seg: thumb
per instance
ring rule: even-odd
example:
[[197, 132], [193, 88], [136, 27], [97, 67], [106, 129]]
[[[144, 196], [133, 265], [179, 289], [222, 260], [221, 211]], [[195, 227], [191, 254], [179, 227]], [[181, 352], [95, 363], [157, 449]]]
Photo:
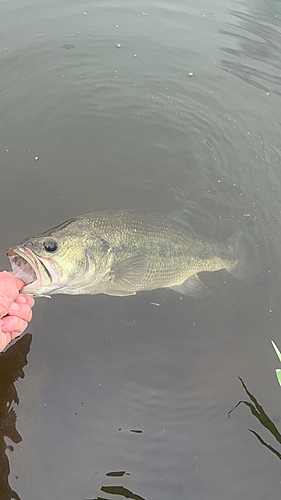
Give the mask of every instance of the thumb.
[[23, 285], [22, 280], [16, 278], [10, 273], [4, 271], [0, 273], [0, 318], [7, 314], [13, 301], [16, 300], [19, 294], [19, 289], [21, 289]]
[[15, 285], [18, 290], [21, 290], [25, 285], [24, 281], [19, 278], [15, 277], [11, 272], [4, 271], [0, 273], [0, 276], [1, 282], [7, 284], [8, 286]]

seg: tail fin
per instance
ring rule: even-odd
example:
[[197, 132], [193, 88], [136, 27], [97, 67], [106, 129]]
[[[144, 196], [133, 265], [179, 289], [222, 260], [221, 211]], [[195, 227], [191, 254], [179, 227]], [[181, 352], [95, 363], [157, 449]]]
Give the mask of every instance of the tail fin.
[[238, 231], [229, 238], [228, 242], [234, 249], [238, 262], [233, 268], [228, 270], [232, 275], [239, 279], [265, 287], [270, 287], [271, 281], [269, 273], [261, 263], [259, 259], [259, 252], [255, 237], [257, 236], [256, 220], [250, 220], [245, 224], [244, 228]]

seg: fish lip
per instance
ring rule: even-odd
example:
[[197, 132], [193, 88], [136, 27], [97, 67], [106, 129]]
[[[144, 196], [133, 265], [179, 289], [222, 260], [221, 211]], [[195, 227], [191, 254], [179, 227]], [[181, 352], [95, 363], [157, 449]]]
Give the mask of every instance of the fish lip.
[[[26, 283], [22, 290], [24, 292], [29, 292], [29, 287], [34, 289], [34, 285], [36, 286], [36, 290], [40, 290], [42, 286], [42, 273], [40, 269], [42, 265], [50, 281], [49, 284], [50, 286], [52, 282], [52, 276], [47, 267], [37, 255], [33, 252], [26, 248], [20, 247], [14, 248], [9, 248], [7, 252], [13, 271], [15, 271], [17, 267], [13, 262], [14, 257], [18, 256], [25, 260], [30, 266], [36, 278], [30, 282]], [[24, 281], [26, 280], [20, 278]], [[46, 286], [44, 283], [44, 288]], [[30, 292], [32, 295], [32, 290]]]

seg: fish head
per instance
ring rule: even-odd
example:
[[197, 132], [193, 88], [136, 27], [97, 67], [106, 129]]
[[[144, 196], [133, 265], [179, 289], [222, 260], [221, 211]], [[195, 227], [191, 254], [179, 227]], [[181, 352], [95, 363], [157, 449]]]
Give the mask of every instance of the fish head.
[[82, 221], [72, 220], [40, 235], [28, 238], [17, 246], [9, 248], [7, 252], [11, 265], [13, 275], [23, 280], [26, 285], [21, 289], [22, 293], [30, 295], [63, 293], [72, 294], [78, 294], [98, 282], [110, 268], [111, 261], [110, 248], [106, 241], [92, 234]]

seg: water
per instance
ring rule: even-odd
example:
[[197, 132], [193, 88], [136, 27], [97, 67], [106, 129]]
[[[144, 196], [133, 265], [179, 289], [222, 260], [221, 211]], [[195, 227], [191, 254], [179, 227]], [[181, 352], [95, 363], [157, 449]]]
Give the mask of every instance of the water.
[[223, 272], [202, 277], [213, 293], [202, 300], [183, 297], [173, 291], [158, 290], [124, 298], [104, 296], [59, 297], [38, 300], [26, 335], [0, 356], [0, 499], [80, 500], [106, 498], [221, 500], [280, 498], [280, 459], [247, 429], [254, 429], [264, 441], [280, 452], [281, 446], [253, 415], [248, 407], [242, 404], [228, 417], [228, 413], [240, 399], [251, 402], [239, 380], [239, 376], [280, 430], [280, 390], [274, 372], [279, 363], [270, 343], [271, 338], [280, 346], [280, 174], [281, 2], [265, 1], [160, 2], [140, 3], [51, 2], [24, 0], [0, 5], [1, 130], [1, 269], [9, 268], [5, 250], [26, 237], [49, 228], [73, 216], [97, 210], [125, 208], [167, 212], [186, 206], [192, 211], [191, 222], [198, 233], [222, 242], [252, 217], [257, 220], [261, 257], [274, 278], [271, 290], [242, 282]]

